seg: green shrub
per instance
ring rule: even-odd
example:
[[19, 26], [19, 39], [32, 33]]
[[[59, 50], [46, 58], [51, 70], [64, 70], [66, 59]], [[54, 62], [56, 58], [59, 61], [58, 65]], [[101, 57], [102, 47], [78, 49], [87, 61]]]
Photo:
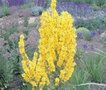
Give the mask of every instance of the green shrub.
[[86, 86], [81, 85], [83, 86], [79, 85], [81, 84], [93, 82], [98, 83], [102, 83], [103, 81], [104, 79], [105, 81], [106, 70], [105, 65], [106, 59], [105, 55], [106, 53], [105, 53], [102, 51], [98, 49], [96, 50], [98, 51], [94, 52], [84, 53], [83, 51], [79, 50], [77, 51], [76, 55], [75, 59], [76, 57], [76, 67], [74, 72], [69, 82], [67, 87], [70, 86], [70, 89], [67, 90], [89, 90], [86, 88], [89, 88], [85, 85]]
[[105, 5], [103, 4], [106, 4], [106, 0], [94, 0], [94, 2], [97, 6], [101, 7]]
[[[83, 67], [84, 62], [83, 64], [82, 59], [83, 54], [84, 56], [84, 52], [83, 51], [78, 49], [75, 57], [76, 61], [76, 67], [72, 76], [69, 81], [64, 84], [59, 86], [58, 88], [54, 89], [55, 90], [87, 90], [87, 87], [85, 86], [77, 86], [80, 84], [86, 83], [90, 82], [90, 78], [89, 80], [90, 75], [85, 69], [87, 68]], [[46, 90], [52, 90], [50, 89], [43, 89]]]
[[100, 36], [100, 41], [105, 44], [106, 42], [106, 32], [103, 32]]
[[17, 26], [11, 26], [7, 28], [6, 29], [6, 33], [1, 36], [4, 37], [5, 40], [8, 40], [10, 35], [17, 31]]
[[76, 30], [78, 37], [78, 38], [82, 38], [86, 40], [91, 40], [91, 33], [90, 32], [87, 28], [81, 27]]
[[0, 18], [4, 17], [3, 16], [3, 14], [1, 10], [0, 12]]
[[104, 41], [106, 41], [106, 32], [104, 32], [100, 35], [100, 39]]
[[105, 30], [106, 26], [106, 16], [102, 14], [101, 15], [99, 11], [98, 14], [97, 12], [94, 18], [86, 19], [77, 19], [75, 22], [75, 26], [76, 28], [83, 27], [87, 28], [92, 31], [97, 31], [98, 29]]
[[4, 16], [6, 16], [10, 14], [9, 7], [5, 6], [2, 7], [2, 12]]
[[5, 89], [9, 86], [9, 82], [10, 82], [13, 76], [13, 66], [11, 65], [13, 65], [11, 61], [12, 60], [8, 60], [4, 59], [2, 55], [0, 53], [0, 88], [2, 88], [4, 90]]
[[28, 17], [25, 17], [24, 20], [24, 27], [27, 27], [28, 25]]
[[19, 35], [18, 37], [19, 34], [17, 32], [17, 26], [11, 26], [7, 28], [6, 29], [6, 33], [1, 35], [1, 36], [6, 42], [7, 43], [3, 46], [3, 50], [1, 50], [5, 52], [2, 52], [2, 55], [6, 53], [9, 53], [10, 55], [8, 59], [8, 60], [12, 62], [13, 66], [13, 75], [20, 74], [21, 72], [20, 63], [20, 59], [18, 49], [18, 39]]
[[21, 8], [19, 9], [24, 9], [33, 7], [34, 5], [35, 4], [31, 2], [27, 2], [29, 3], [26, 3], [22, 5], [18, 6]]
[[36, 7], [31, 8], [32, 15], [34, 16], [38, 16], [42, 14], [43, 8], [39, 6], [34, 6]]
[[46, 0], [46, 4], [45, 7], [46, 5], [45, 9], [46, 8], [50, 7], [50, 4], [51, 0]]
[[105, 66], [106, 58], [104, 54], [100, 52], [92, 52], [94, 53], [89, 53], [85, 54], [82, 61], [83, 65], [84, 68], [85, 66], [85, 71], [86, 71], [90, 74], [90, 78], [92, 82], [100, 83], [104, 80], [106, 73], [106, 72], [105, 68], [106, 70]]
[[[101, 7], [105, 5], [106, 4], [106, 0], [63, 0], [62, 1], [65, 1], [70, 2], [81, 3], [85, 3], [93, 5], [94, 4], [97, 6]], [[58, 2], [62, 2], [60, 1], [62, 0], [59, 0], [58, 1]]]
[[[73, 85], [72, 87], [69, 88], [72, 90], [71, 88], [75, 88], [75, 90], [86, 90], [87, 87], [84, 87], [84, 86], [76, 86], [80, 84], [86, 83], [89, 82], [88, 78], [89, 79], [89, 73], [87, 71], [85, 71], [85, 68], [82, 67], [76, 66], [76, 68], [70, 80], [70, 84]], [[74, 89], [73, 89], [74, 90]]]
[[89, 4], [93, 4], [94, 2], [94, 0], [85, 0], [85, 2]]
[[17, 52], [13, 51], [12, 52], [14, 53], [11, 53], [11, 58], [9, 59], [8, 60], [3, 57], [1, 53], [0, 54], [0, 90], [2, 87], [2, 90], [8, 90], [8, 86], [9, 87], [11, 82], [13, 81], [13, 77], [15, 76], [16, 78], [19, 74], [20, 76], [21, 71], [21, 67], [18, 60], [19, 58], [19, 56], [17, 56]]

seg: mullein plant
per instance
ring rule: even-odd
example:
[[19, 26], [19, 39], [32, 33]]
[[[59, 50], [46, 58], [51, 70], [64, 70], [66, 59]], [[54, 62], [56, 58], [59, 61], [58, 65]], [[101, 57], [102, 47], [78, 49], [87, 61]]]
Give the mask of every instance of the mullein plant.
[[55, 86], [59, 86], [61, 84], [66, 82], [71, 77], [74, 70], [75, 65], [74, 58], [76, 51], [76, 36], [75, 29], [73, 26], [74, 19], [73, 18], [69, 13], [64, 11], [63, 11], [60, 16], [56, 10], [56, 0], [51, 0], [51, 5], [52, 13], [48, 11], [43, 12], [40, 18], [41, 25], [39, 29], [40, 37], [38, 49], [39, 48], [38, 54], [37, 52], [34, 52], [34, 55], [32, 60], [30, 60], [25, 51], [25, 44], [24, 40], [25, 38], [23, 34], [20, 35], [19, 46], [20, 53], [22, 56], [22, 65], [24, 73], [23, 72], [22, 76], [24, 80], [32, 85], [32, 90], [37, 90], [35, 89], [43, 90], [44, 86], [48, 86], [52, 83], [54, 83]]

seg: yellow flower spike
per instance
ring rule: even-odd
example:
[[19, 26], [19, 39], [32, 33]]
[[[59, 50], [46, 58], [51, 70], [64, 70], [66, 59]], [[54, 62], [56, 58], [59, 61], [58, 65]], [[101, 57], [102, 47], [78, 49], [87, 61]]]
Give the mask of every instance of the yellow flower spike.
[[[47, 86], [49, 85], [51, 81], [50, 80], [54, 81], [55, 85], [57, 86], [61, 83], [65, 82], [70, 79], [74, 70], [75, 65], [74, 58], [76, 51], [76, 31], [74, 27], [73, 26], [74, 19], [68, 12], [64, 11], [59, 15], [57, 11], [56, 10], [56, 0], [51, 0], [51, 5], [52, 13], [48, 11], [43, 12], [41, 16], [40, 17], [40, 21], [41, 25], [39, 29], [40, 37], [38, 49], [40, 50], [38, 52], [34, 52], [34, 55], [32, 60], [29, 60], [27, 55], [25, 52], [24, 37], [23, 33], [20, 37], [19, 45], [20, 53], [21, 54], [23, 59], [22, 61], [22, 65], [24, 72], [22, 75], [24, 79], [32, 85], [36, 90], [36, 87], [39, 87], [40, 90], [43, 90], [43, 88], [46, 84]], [[48, 76], [53, 76], [51, 77]], [[54, 75], [55, 74], [57, 75]]]
[[32, 90], [35, 90], [35, 88], [36, 87], [32, 86]]
[[52, 9], [56, 9], [56, 0], [51, 0], [51, 7]]
[[52, 12], [56, 11], [56, 0], [51, 0], [51, 6]]
[[55, 78], [55, 86], [58, 86], [59, 84], [59, 80], [60, 82], [59, 78]]
[[[39, 51], [41, 55], [41, 56], [47, 64], [46, 66], [49, 73], [47, 74], [51, 74], [55, 71], [54, 70], [56, 71], [56, 67], [61, 68], [60, 72], [58, 76], [59, 76], [60, 81], [66, 81], [70, 78], [72, 73], [73, 73], [73, 70], [68, 70], [70, 71], [68, 74], [67, 68], [72, 69], [70, 68], [74, 68], [74, 61], [73, 57], [74, 59], [76, 44], [76, 37], [75, 28], [73, 26], [74, 19], [73, 18], [68, 12], [64, 12], [64, 10], [59, 16], [56, 10], [56, 0], [52, 0], [51, 3], [52, 14], [51, 14], [48, 12], [44, 12], [41, 17], [40, 20], [41, 18], [41, 26], [39, 30], [40, 32], [40, 45], [39, 43], [40, 49], [38, 49], [42, 51]], [[69, 67], [69, 66], [73, 66], [73, 67]], [[67, 74], [67, 78], [65, 78], [66, 76]], [[46, 44], [44, 43], [45, 41], [46, 43]], [[71, 63], [69, 62], [70, 60], [71, 62]], [[70, 73], [70, 77], [69, 75]], [[62, 71], [64, 72], [61, 72]]]
[[33, 68], [34, 69], [37, 63], [37, 57], [39, 55], [35, 52], [34, 51], [34, 55], [32, 60]]
[[58, 12], [56, 10], [56, 0], [51, 0], [51, 4], [52, 14], [53, 17], [58, 16]]
[[28, 57], [25, 51], [25, 44], [24, 40], [25, 38], [23, 34], [21, 34], [20, 37], [19, 44], [19, 48], [20, 54], [21, 54], [23, 59], [26, 60], [28, 60]]

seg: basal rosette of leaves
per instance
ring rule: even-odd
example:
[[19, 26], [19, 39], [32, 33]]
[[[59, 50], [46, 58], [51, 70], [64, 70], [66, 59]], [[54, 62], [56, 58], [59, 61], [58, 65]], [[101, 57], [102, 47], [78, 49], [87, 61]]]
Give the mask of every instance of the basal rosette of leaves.
[[39, 47], [38, 45], [39, 50], [37, 54], [37, 52], [35, 52], [32, 60], [29, 59], [25, 51], [25, 46], [24, 37], [23, 33], [20, 37], [19, 45], [20, 53], [22, 56], [22, 65], [24, 73], [23, 72], [22, 76], [26, 82], [28, 82], [32, 85], [33, 89], [32, 87], [33, 90], [36, 89], [42, 90], [44, 86], [47, 86], [51, 84], [49, 83], [54, 83], [56, 87], [57, 86], [62, 83], [66, 82], [71, 77], [74, 70], [75, 62], [74, 63], [74, 58], [76, 50], [76, 36], [75, 29], [73, 26], [74, 19], [73, 18], [68, 12], [64, 12], [64, 11], [59, 15], [56, 10], [56, 0], [51, 0], [51, 5], [52, 13], [51, 13], [48, 11], [43, 12], [40, 18], [41, 25], [39, 29], [40, 34]]

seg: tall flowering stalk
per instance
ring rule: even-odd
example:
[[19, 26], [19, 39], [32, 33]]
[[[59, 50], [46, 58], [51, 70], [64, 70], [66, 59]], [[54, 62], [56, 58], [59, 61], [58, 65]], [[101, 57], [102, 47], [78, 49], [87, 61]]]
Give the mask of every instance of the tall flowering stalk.
[[73, 17], [67, 12], [62, 12], [60, 16], [56, 10], [56, 0], [51, 0], [51, 5], [52, 13], [48, 12], [50, 11], [43, 12], [41, 18], [40, 16], [41, 25], [39, 30], [40, 34], [39, 47], [39, 54], [36, 53], [38, 52], [35, 52], [32, 60], [29, 59], [25, 51], [24, 35], [22, 34], [20, 37], [19, 46], [21, 56], [22, 54], [23, 61], [22, 59], [22, 64], [24, 72], [22, 75], [25, 81], [29, 82], [32, 85], [33, 89], [39, 88], [39, 90], [42, 90], [45, 85], [47, 86], [50, 85], [51, 82], [55, 84], [57, 86], [62, 83], [66, 82], [71, 77], [74, 70], [75, 62], [74, 63], [74, 58], [76, 46], [76, 36], [75, 29], [73, 26]]

